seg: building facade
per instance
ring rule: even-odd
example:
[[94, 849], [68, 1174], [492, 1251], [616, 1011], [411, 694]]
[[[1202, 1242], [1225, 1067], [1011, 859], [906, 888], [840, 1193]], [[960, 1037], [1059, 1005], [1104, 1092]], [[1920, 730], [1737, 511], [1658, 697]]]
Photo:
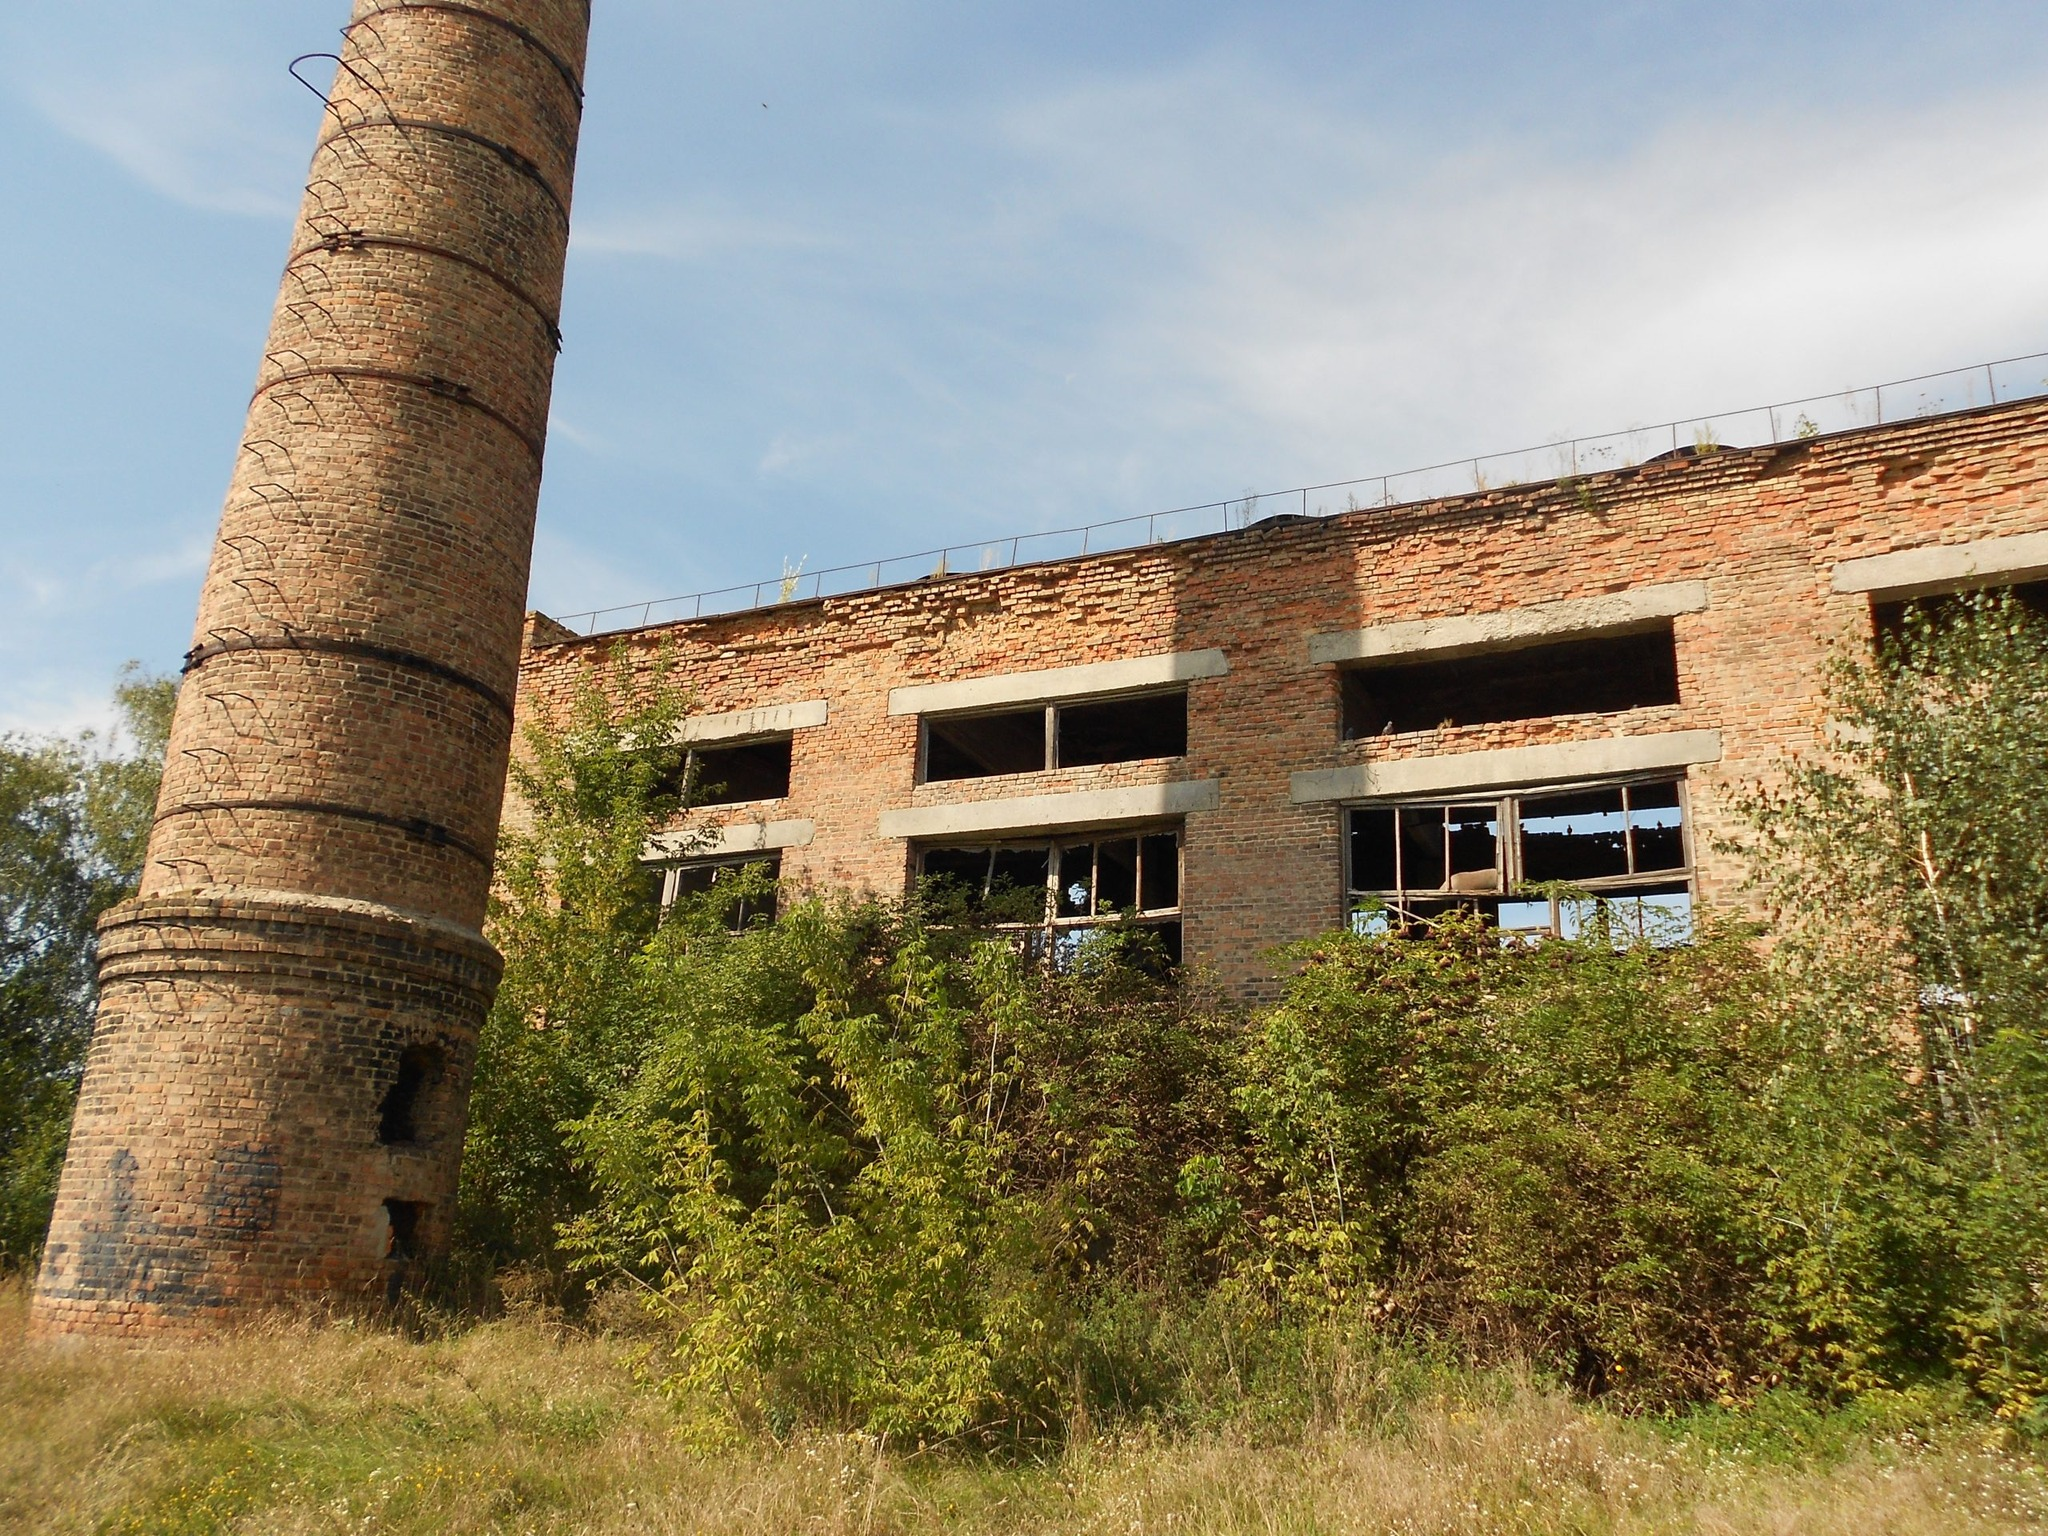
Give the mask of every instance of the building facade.
[[1057, 947], [1109, 922], [1151, 927], [1164, 949], [1248, 998], [1271, 991], [1273, 946], [1340, 926], [1406, 923], [1461, 902], [1513, 931], [1575, 931], [1596, 907], [1624, 926], [1682, 934], [1695, 907], [1738, 904], [1742, 871], [1722, 850], [1732, 794], [1818, 742], [1826, 661], [1837, 646], [1865, 644], [1887, 604], [1934, 593], [2048, 577], [2048, 403], [2027, 401], [1748, 449], [1690, 450], [1592, 477], [1316, 518], [1278, 517], [1212, 537], [582, 638], [532, 615], [517, 700], [523, 717], [563, 703], [584, 671], [617, 646], [643, 667], [665, 654], [694, 694], [685, 736], [705, 798], [646, 850], [665, 895], [714, 884], [726, 868], [765, 861], [788, 886], [901, 893], [920, 875], [946, 877]]

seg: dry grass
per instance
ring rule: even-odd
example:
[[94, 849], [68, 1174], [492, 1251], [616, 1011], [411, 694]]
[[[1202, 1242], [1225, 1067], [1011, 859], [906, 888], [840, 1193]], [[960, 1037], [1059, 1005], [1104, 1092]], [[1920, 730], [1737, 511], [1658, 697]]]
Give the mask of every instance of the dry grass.
[[664, 1402], [634, 1383], [622, 1344], [531, 1321], [508, 1321], [422, 1344], [377, 1331], [276, 1325], [189, 1350], [126, 1353], [25, 1347], [20, 1289], [0, 1290], [0, 1528], [10, 1532], [266, 1532], [1117, 1533], [1639, 1533], [1687, 1531], [1867, 1536], [2048, 1530], [2048, 1491], [2039, 1464], [1964, 1422], [1933, 1437], [1854, 1438], [1807, 1462], [1725, 1450], [1595, 1413], [1523, 1384], [1475, 1381], [1471, 1393], [1432, 1393], [1358, 1431], [1323, 1430], [1264, 1448], [1232, 1434], [1082, 1445], [1047, 1465], [1021, 1468], [898, 1454], [853, 1437], [822, 1437], [713, 1457], [687, 1449]]

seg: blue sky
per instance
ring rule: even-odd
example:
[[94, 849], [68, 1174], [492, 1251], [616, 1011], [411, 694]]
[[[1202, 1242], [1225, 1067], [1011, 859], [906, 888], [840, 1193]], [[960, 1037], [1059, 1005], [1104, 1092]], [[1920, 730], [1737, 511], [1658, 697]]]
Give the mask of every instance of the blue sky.
[[[2048, 33], [2037, 4], [1454, 4], [869, 0], [869, 4], [598, 0], [533, 604], [558, 613], [759, 577], [1435, 461], [2048, 348]], [[284, 71], [292, 55], [332, 48], [341, 0], [67, 0], [0, 13], [0, 538], [0, 728], [67, 729], [97, 721], [124, 659], [171, 671], [183, 649], [320, 107]]]

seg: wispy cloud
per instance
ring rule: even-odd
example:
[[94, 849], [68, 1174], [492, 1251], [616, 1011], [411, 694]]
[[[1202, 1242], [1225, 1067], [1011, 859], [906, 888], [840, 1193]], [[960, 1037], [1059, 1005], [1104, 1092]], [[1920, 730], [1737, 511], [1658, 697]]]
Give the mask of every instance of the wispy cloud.
[[657, 206], [578, 213], [572, 229], [571, 248], [576, 255], [656, 258], [671, 261], [694, 261], [748, 251], [817, 249], [828, 243], [820, 236], [796, 225], [744, 214], [715, 204]]
[[288, 214], [294, 204], [279, 189], [293, 187], [308, 149], [298, 124], [282, 125], [275, 114], [251, 109], [246, 74], [208, 60], [155, 59], [104, 63], [92, 74], [51, 64], [24, 85], [24, 95], [58, 129], [101, 152], [161, 196], [198, 209], [267, 218]]

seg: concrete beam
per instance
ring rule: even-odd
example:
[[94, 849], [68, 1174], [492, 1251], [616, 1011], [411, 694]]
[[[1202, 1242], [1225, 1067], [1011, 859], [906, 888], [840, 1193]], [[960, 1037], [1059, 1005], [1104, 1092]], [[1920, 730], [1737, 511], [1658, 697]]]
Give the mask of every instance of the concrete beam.
[[644, 843], [641, 858], [649, 862], [722, 858], [809, 845], [814, 838], [815, 824], [808, 818], [771, 821], [746, 821], [719, 827], [684, 829], [654, 834]]
[[1290, 799], [1296, 804], [1477, 792], [1676, 768], [1718, 761], [1723, 753], [1719, 730], [1691, 730], [1422, 757], [1296, 773], [1290, 776]]
[[1584, 637], [1629, 631], [1675, 615], [1700, 611], [1709, 606], [1706, 582], [1694, 580], [1640, 587], [1626, 591], [1532, 605], [1490, 613], [1398, 622], [1307, 637], [1311, 663], [1371, 661], [1413, 656], [1440, 659], [1518, 648], [1551, 639]]
[[1982, 586], [2014, 584], [2048, 577], [2048, 531], [1924, 547], [1839, 562], [1833, 568], [1831, 585], [1834, 592], [1899, 599]]
[[1058, 668], [1000, 674], [946, 683], [901, 687], [890, 690], [888, 712], [893, 716], [981, 710], [1008, 704], [1044, 703], [1060, 699], [1120, 693], [1227, 675], [1230, 668], [1225, 653], [1217, 648]]
[[693, 716], [683, 721], [674, 740], [675, 744], [705, 744], [737, 741], [752, 737], [774, 736], [827, 724], [829, 709], [826, 699], [815, 699], [724, 713]]
[[1068, 831], [1161, 819], [1216, 809], [1221, 801], [1219, 780], [1210, 779], [1154, 785], [1020, 797], [913, 808], [883, 812], [877, 835], [894, 839], [924, 839], [970, 835], [1004, 835]]

